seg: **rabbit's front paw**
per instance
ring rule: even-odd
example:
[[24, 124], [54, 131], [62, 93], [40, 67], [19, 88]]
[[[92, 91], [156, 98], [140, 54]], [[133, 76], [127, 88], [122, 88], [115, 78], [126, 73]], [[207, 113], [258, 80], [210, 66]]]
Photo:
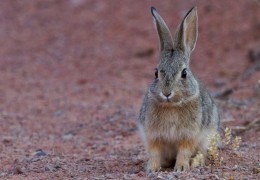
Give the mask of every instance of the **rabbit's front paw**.
[[158, 158], [152, 157], [154, 158], [150, 158], [147, 164], [147, 168], [146, 170], [148, 174], [153, 173], [154, 173], [160, 170], [160, 159]]
[[194, 144], [195, 144], [193, 140], [190, 140], [184, 139], [180, 141], [178, 155], [177, 153], [177, 158], [174, 170], [178, 172], [181, 171], [186, 171], [190, 169], [190, 167], [189, 163], [192, 153], [194, 150]]
[[174, 168], [174, 171], [180, 172], [181, 171], [186, 171], [190, 169], [189, 162], [182, 161], [184, 162], [179, 162], [177, 163], [176, 161], [176, 164]]

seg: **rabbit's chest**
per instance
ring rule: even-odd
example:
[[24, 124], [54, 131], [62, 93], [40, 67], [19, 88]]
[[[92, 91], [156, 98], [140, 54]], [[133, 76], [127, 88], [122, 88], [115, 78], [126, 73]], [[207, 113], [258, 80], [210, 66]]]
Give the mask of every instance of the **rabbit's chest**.
[[153, 126], [148, 129], [152, 130], [149, 133], [153, 138], [158, 139], [164, 139], [164, 140], [172, 142], [177, 141], [184, 138], [190, 138], [194, 137], [197, 132], [196, 129], [198, 129], [196, 123], [192, 123], [188, 114], [184, 114], [178, 113], [178, 111], [165, 111], [162, 113], [153, 114], [151, 118], [152, 122], [149, 126]]

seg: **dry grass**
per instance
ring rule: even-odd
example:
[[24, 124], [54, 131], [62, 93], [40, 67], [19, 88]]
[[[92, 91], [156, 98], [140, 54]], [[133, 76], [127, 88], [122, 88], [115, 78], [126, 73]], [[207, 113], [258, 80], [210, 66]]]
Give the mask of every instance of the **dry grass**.
[[[210, 164], [213, 165], [221, 165], [225, 159], [219, 155], [220, 153], [219, 145], [220, 143], [225, 146], [222, 148], [228, 150], [237, 154], [237, 150], [238, 151], [242, 140], [240, 136], [237, 136], [233, 137], [232, 135], [232, 131], [230, 128], [226, 128], [224, 131], [224, 137], [225, 138], [221, 139], [219, 134], [214, 134], [209, 136], [209, 140], [208, 155], [208, 159], [210, 160]], [[225, 152], [221, 152], [222, 155]]]
[[[224, 136], [223, 140], [218, 133], [210, 135], [209, 138], [208, 155], [207, 159], [208, 158], [210, 162], [210, 165], [214, 165], [214, 166], [218, 165], [219, 166], [223, 164], [224, 160], [224, 158], [220, 156], [220, 152], [219, 145], [222, 144], [224, 145], [224, 149], [229, 150], [237, 154], [241, 141], [241, 137], [237, 136], [233, 137], [232, 135], [232, 131], [230, 128], [226, 128], [224, 131]], [[200, 152], [197, 153], [197, 154], [192, 160], [191, 166], [194, 168], [195, 167], [203, 166], [205, 163], [205, 159], [204, 155]], [[221, 152], [222, 155], [225, 152]]]

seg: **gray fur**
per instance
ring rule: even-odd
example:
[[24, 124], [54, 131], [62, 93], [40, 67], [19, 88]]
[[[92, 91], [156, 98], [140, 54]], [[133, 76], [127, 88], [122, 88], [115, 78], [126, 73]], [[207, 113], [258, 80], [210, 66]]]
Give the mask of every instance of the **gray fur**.
[[[162, 18], [154, 8], [151, 10], [155, 20], [161, 46], [160, 61], [158, 65], [158, 78], [153, 81], [146, 94], [140, 112], [138, 120], [139, 128], [149, 154], [149, 158], [147, 170], [154, 171], [170, 161], [176, 160], [175, 170], [182, 170], [188, 168], [187, 161], [184, 157], [189, 157], [199, 149], [205, 153], [207, 152], [208, 135], [217, 133], [219, 122], [219, 118], [216, 106], [212, 98], [206, 89], [193, 74], [189, 66], [190, 55], [195, 46], [197, 38], [197, 12], [196, 8], [191, 9], [185, 17], [177, 30], [174, 41], [172, 41], [170, 32], [166, 24]], [[180, 151], [179, 144], [187, 140], [193, 142], [193, 147], [187, 150], [187, 154], [184, 154], [183, 148]], [[184, 68], [188, 69], [186, 78], [182, 78], [181, 74]], [[158, 143], [158, 150], [153, 150], [151, 144]], [[172, 95], [168, 100], [166, 95]], [[153, 145], [156, 149], [157, 145]]]

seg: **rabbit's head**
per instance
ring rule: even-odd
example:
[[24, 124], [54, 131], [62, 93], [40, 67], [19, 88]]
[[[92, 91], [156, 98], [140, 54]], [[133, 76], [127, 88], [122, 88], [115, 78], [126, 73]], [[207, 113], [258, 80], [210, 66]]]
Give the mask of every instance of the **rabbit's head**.
[[150, 96], [155, 100], [160, 103], [170, 105], [179, 105], [188, 101], [193, 98], [198, 97], [199, 93], [199, 86], [198, 82], [193, 75], [189, 67], [190, 55], [194, 48], [196, 43], [198, 31], [197, 19], [197, 11], [196, 7], [193, 8], [188, 12], [179, 26], [176, 32], [174, 40], [172, 40], [170, 32], [165, 22], [162, 18], [158, 13], [155, 8], [152, 7], [151, 10], [159, 36], [160, 42], [160, 61], [156, 69], [155, 74], [155, 80], [150, 89]]

